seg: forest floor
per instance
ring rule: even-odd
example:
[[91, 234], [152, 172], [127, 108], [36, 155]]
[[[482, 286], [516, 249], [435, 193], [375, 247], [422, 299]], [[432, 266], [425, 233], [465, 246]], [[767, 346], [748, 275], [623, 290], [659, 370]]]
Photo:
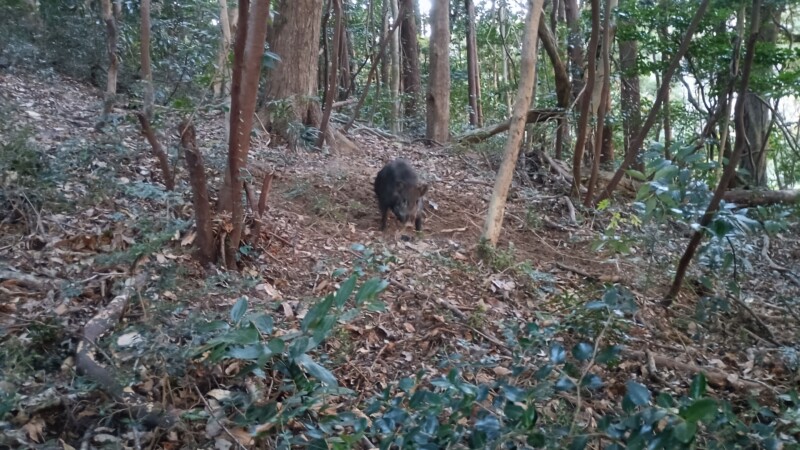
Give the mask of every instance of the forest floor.
[[[586, 303], [602, 297], [605, 285], [616, 284], [630, 290], [638, 312], [619, 317], [626, 327], [604, 335], [602, 345], [619, 344], [625, 348], [619, 365], [595, 368], [608, 389], [584, 400], [585, 418], [617, 408], [626, 381], [634, 379], [658, 392], [685, 392], [695, 371], [707, 370], [713, 395], [743, 402], [755, 393], [765, 399], [798, 383], [800, 236], [797, 221], [779, 235], [739, 242], [741, 295], [734, 299], [703, 300], [723, 292], [727, 276], [703, 293], [701, 284], [692, 281], [669, 310], [659, 304], [688, 239], [678, 226], [635, 224], [633, 211], [624, 206], [600, 213], [578, 210], [578, 223], [571, 223], [566, 202], [567, 183], [541, 169], [517, 169], [497, 252], [480, 258], [478, 244], [499, 156], [487, 148], [428, 147], [411, 141], [385, 139], [363, 128], [351, 134], [358, 151], [332, 154], [265, 146], [262, 138], [254, 138], [250, 163], [257, 191], [265, 171], [278, 174], [270, 193], [263, 240], [244, 261], [243, 276], [258, 280], [249, 286], [235, 276], [201, 269], [191, 259], [192, 226], [191, 193], [182, 159], [177, 166], [177, 193], [164, 193], [158, 167], [129, 110], [114, 110], [120, 121], [98, 132], [94, 126], [102, 100], [98, 91], [57, 75], [0, 72], [0, 118], [4, 124], [0, 144], [19, 153], [0, 155], [0, 292], [0, 358], [6, 361], [0, 392], [15, 393], [26, 407], [0, 412], [0, 443], [38, 443], [60, 439], [71, 444], [102, 439], [130, 440], [104, 417], [103, 396], [69, 397], [85, 379], [76, 377], [74, 355], [84, 324], [106, 306], [132, 272], [149, 275], [114, 335], [137, 329], [157, 315], [164, 339], [182, 340], [168, 331], [198, 317], [225, 317], [241, 295], [246, 295], [251, 308], [273, 310], [276, 324], [295, 329], [313, 302], [338, 288], [333, 273], [338, 268], [381, 267], [391, 286], [380, 295], [387, 311], [364, 313], [326, 344], [338, 382], [367, 398], [394, 381], [425, 368], [427, 378], [446, 374], [452, 365], [440, 363], [455, 353], [470, 361], [490, 356], [501, 366], [511, 358], [504, 335], [507, 325], [567, 323]], [[382, 165], [396, 157], [408, 158], [431, 187], [423, 233], [399, 228], [394, 219], [383, 233], [371, 182]], [[204, 405], [202, 395], [216, 387], [189, 370], [180, 382], [165, 386], [166, 356], [159, 367], [138, 368], [135, 391], [183, 410]], [[220, 185], [225, 159], [223, 115], [219, 110], [196, 113], [197, 142], [206, 159], [212, 196]], [[632, 250], [624, 255], [593, 249], [612, 222], [612, 212], [618, 214], [616, 236], [623, 236]], [[176, 448], [180, 443], [204, 441], [202, 426], [161, 435], [162, 448]], [[176, 116], [157, 124], [164, 147], [177, 154]], [[138, 356], [116, 347], [103, 354], [129, 364]], [[501, 376], [502, 371], [486, 369], [469, 382]], [[580, 339], [566, 333], [557, 337], [568, 349]], [[167, 225], [180, 219], [190, 224], [176, 230]], [[543, 353], [531, 366], [544, 364], [549, 356]], [[560, 414], [544, 404], [542, 414]], [[691, 281], [701, 274], [694, 264]]]

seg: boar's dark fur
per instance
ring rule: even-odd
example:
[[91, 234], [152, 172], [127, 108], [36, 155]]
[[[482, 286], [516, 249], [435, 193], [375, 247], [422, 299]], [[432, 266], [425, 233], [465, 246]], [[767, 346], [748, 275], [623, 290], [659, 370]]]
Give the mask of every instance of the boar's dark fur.
[[424, 197], [429, 187], [425, 184], [420, 184], [416, 174], [409, 162], [403, 159], [396, 159], [387, 164], [380, 170], [375, 179], [374, 188], [378, 201], [381, 214], [381, 230], [386, 230], [388, 214], [390, 209], [398, 220], [404, 224], [413, 220], [417, 231], [421, 231], [422, 227], [424, 206]]

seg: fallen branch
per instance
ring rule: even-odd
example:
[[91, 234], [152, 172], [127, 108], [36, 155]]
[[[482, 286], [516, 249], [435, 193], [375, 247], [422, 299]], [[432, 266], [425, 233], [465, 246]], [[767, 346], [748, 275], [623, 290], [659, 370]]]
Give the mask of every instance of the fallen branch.
[[[745, 380], [740, 379], [737, 374], [730, 374], [714, 369], [704, 368], [693, 364], [685, 363], [676, 360], [675, 358], [651, 353], [652, 361], [661, 366], [696, 374], [703, 373], [707, 379], [709, 384], [715, 387], [722, 388], [731, 388], [739, 390], [753, 390], [760, 391], [769, 387], [753, 381]], [[643, 351], [631, 350], [627, 348], [623, 351], [625, 355], [647, 362], [648, 358], [647, 353]]]
[[727, 202], [734, 203], [739, 206], [747, 207], [776, 204], [791, 204], [800, 202], [800, 190], [733, 190], [723, 193], [723, 199]]
[[[485, 127], [467, 132], [456, 138], [455, 142], [463, 144], [473, 144], [481, 142], [495, 135], [508, 130], [510, 125], [510, 119], [501, 123]], [[526, 118], [526, 124], [543, 122], [563, 117], [564, 111], [557, 109], [543, 109], [539, 110], [528, 110]]]
[[118, 322], [127, 306], [129, 299], [145, 278], [141, 276], [134, 278], [130, 278], [126, 280], [121, 294], [117, 296], [104, 308], [88, 321], [84, 327], [82, 339], [78, 344], [76, 355], [76, 368], [89, 378], [93, 380], [118, 403], [125, 407], [133, 420], [142, 422], [148, 426], [157, 426], [167, 429], [173, 426], [178, 419], [173, 412], [164, 410], [162, 406], [151, 402], [131, 391], [125, 391], [119, 383], [117, 374], [111, 369], [100, 364], [96, 359], [92, 351], [97, 345], [99, 338], [114, 326]]

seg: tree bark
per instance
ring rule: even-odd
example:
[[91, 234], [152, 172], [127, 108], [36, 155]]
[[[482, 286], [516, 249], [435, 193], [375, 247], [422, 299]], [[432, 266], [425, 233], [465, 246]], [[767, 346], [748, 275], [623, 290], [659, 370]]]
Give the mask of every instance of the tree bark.
[[480, 83], [480, 76], [478, 70], [478, 61], [477, 42], [475, 26], [475, 10], [473, 0], [465, 0], [465, 5], [467, 13], [466, 18], [467, 70], [469, 107], [469, 121], [470, 125], [477, 128], [482, 126], [482, 118], [480, 112], [480, 93], [479, 89]]
[[628, 152], [623, 161], [611, 180], [602, 192], [595, 199], [595, 204], [610, 196], [625, 173], [627, 169], [638, 155], [640, 149], [649, 131], [656, 121], [659, 110], [666, 96], [666, 90], [669, 86], [671, 79], [678, 67], [682, 58], [688, 50], [691, 40], [703, 17], [709, 4], [709, 0], [702, 0], [690, 24], [685, 33], [679, 48], [673, 57], [665, 73], [665, 79], [662, 79], [662, 83], [650, 112], [647, 117], [644, 124], [631, 143], [631, 147], [634, 151]]
[[114, 14], [113, 6], [110, 0], [101, 0], [102, 12], [102, 17], [106, 27], [106, 47], [109, 60], [109, 65], [107, 73], [107, 84], [104, 98], [101, 122], [106, 123], [113, 107], [116, 95], [119, 60], [117, 53], [118, 29], [117, 21]]
[[212, 218], [210, 207], [204, 161], [196, 142], [196, 134], [194, 125], [189, 120], [184, 120], [178, 127], [181, 143], [189, 175], [189, 180], [192, 188], [193, 204], [195, 215], [197, 234], [195, 241], [197, 248], [195, 256], [200, 264], [204, 266], [215, 261], [217, 257], [212, 230]]
[[331, 59], [329, 72], [328, 87], [324, 101], [324, 111], [319, 135], [316, 144], [316, 148], [322, 148], [331, 115], [333, 102], [337, 88], [338, 70], [338, 65], [340, 58], [339, 54], [341, 50], [340, 39], [343, 34], [342, 19], [342, 9], [341, 0], [331, 0], [335, 16], [335, 20], [332, 45], [333, 53]]
[[800, 190], [760, 190], [733, 190], [725, 192], [722, 198], [727, 202], [734, 203], [739, 206], [746, 207], [769, 205], [781, 203], [784, 204], [795, 204], [800, 203]]
[[[624, 150], [625, 156], [630, 152], [639, 152], [631, 147], [635, 135], [640, 128], [642, 119], [641, 112], [640, 80], [637, 66], [638, 50], [638, 41], [626, 38], [619, 41], [619, 46], [621, 75], [620, 79], [621, 89], [620, 95], [621, 99], [622, 119]], [[631, 22], [626, 17], [619, 27], [626, 29], [624, 35], [630, 35], [636, 24]], [[643, 163], [639, 162], [634, 165], [641, 172], [644, 168]]]
[[[276, 5], [276, 12], [272, 30], [269, 34], [269, 48], [283, 59], [275, 67], [267, 70], [266, 103], [266, 123], [279, 135], [295, 147], [301, 138], [290, 126], [298, 123], [308, 126], [319, 127], [321, 116], [320, 105], [315, 99], [317, 95], [317, 74], [322, 8], [322, 0], [277, 0]], [[275, 101], [285, 101], [289, 103], [288, 109], [277, 108], [271, 104]]]
[[521, 70], [517, 95], [510, 122], [509, 132], [504, 151], [504, 156], [494, 186], [481, 239], [493, 247], [497, 244], [502, 226], [505, 206], [509, 189], [513, 179], [514, 168], [519, 154], [520, 146], [531, 99], [537, 56], [537, 37], [538, 23], [542, 16], [543, 0], [528, 0], [528, 14], [525, 24], [525, 32], [521, 52]]
[[[602, 63], [600, 75], [594, 83], [595, 86], [600, 85], [600, 95], [592, 100], [598, 103], [594, 106], [596, 113], [595, 135], [594, 146], [594, 155], [591, 173], [586, 195], [585, 194], [584, 204], [587, 208], [591, 205], [594, 189], [598, 179], [599, 167], [603, 149], [603, 137], [606, 130], [605, 119], [610, 100], [610, 48], [612, 40], [611, 33], [611, 12], [615, 2], [614, 0], [605, 0], [603, 24]], [[590, 47], [590, 51], [595, 51], [595, 47]], [[592, 61], [590, 56], [590, 65]]]
[[[747, 183], [754, 186], [763, 187], [767, 186], [767, 165], [768, 143], [772, 120], [770, 108], [758, 97], [762, 92], [750, 90], [745, 96], [744, 115], [744, 121], [748, 144], [745, 149], [742, 158], [740, 167], [746, 171], [745, 179]], [[758, 39], [759, 45], [774, 46], [777, 40], [778, 30], [777, 26], [774, 22], [774, 17], [781, 16], [776, 2], [766, 2], [761, 8], [760, 15], [762, 22]], [[756, 61], [753, 66], [755, 73], [767, 77], [773, 71], [772, 63]]]
[[583, 38], [580, 31], [580, 12], [577, 0], [564, 0], [565, 12], [567, 23], [569, 29], [568, 40], [568, 52], [570, 65], [569, 66], [572, 79], [572, 98], [577, 99], [584, 86], [583, 75], [583, 64], [584, 60], [583, 43]]
[[[746, 131], [744, 117], [745, 111], [746, 95], [751, 74], [756, 44], [761, 23], [760, 18], [760, 6], [761, 0], [753, 0], [750, 21], [750, 31], [742, 71], [740, 88], [737, 97], [734, 115], [735, 139], [734, 148], [729, 165], [725, 169], [713, 196], [692, 237], [676, 269], [676, 274], [670, 289], [662, 304], [666, 306], [671, 305], [681, 289], [686, 272], [706, 231], [707, 227], [715, 217], [724, 194], [728, 185], [734, 177], [741, 156], [747, 143]], [[687, 32], [687, 37], [692, 34]]]
[[[569, 107], [571, 91], [569, 76], [566, 66], [560, 57], [557, 42], [553, 33], [547, 26], [545, 20], [540, 20], [539, 24], [538, 35], [541, 42], [553, 66], [556, 90], [557, 106], [565, 110]], [[564, 117], [559, 119], [556, 141], [555, 155], [556, 159], [561, 159], [564, 144], [568, 137], [569, 128]]]
[[140, 28], [141, 54], [141, 74], [144, 84], [143, 113], [148, 121], [152, 121], [154, 110], [154, 90], [152, 76], [150, 50], [150, 0], [142, 0], [140, 7], [140, 15], [141, 19]]
[[442, 144], [449, 142], [450, 98], [450, 73], [449, 50], [450, 39], [449, 16], [449, 0], [434, 0], [431, 16], [430, 61], [430, 73], [426, 101], [426, 138]]
[[588, 63], [588, 70], [586, 82], [586, 89], [582, 92], [580, 100], [580, 114], [576, 132], [577, 136], [573, 157], [573, 178], [572, 195], [577, 198], [580, 194], [581, 172], [581, 166], [584, 154], [589, 128], [590, 117], [592, 110], [593, 91], [589, 91], [590, 88], [594, 90], [596, 79], [596, 59], [599, 36], [600, 21], [599, 0], [591, 0], [592, 10], [591, 14], [592, 26], [588, 49], [589, 54]]
[[417, 25], [414, 13], [414, 0], [400, 0], [400, 8], [403, 13], [403, 17], [401, 25], [401, 43], [403, 51], [402, 55], [403, 67], [403, 86], [405, 97], [404, 113], [406, 117], [413, 117], [417, 112], [421, 88], [420, 71], [419, 50]]
[[[390, 97], [391, 101], [390, 114], [390, 128], [393, 134], [398, 134], [401, 129], [400, 92], [401, 75], [400, 62], [400, 30], [396, 28], [391, 32], [390, 49], [391, 62], [390, 69]], [[396, 20], [399, 16], [399, 11], [398, 0], [384, 0], [389, 1], [392, 17]]]
[[232, 98], [232, 109], [236, 108], [239, 112], [231, 114], [231, 136], [228, 153], [228, 169], [230, 181], [232, 223], [233, 228], [230, 234], [226, 254], [226, 265], [231, 270], [237, 268], [237, 257], [244, 224], [244, 213], [241, 198], [243, 184], [240, 171], [246, 167], [250, 144], [250, 139], [257, 98], [259, 77], [266, 39], [270, 0], [255, 0], [250, 9], [247, 0], [240, 0], [240, 18], [237, 39], [244, 38], [244, 45], [236, 44], [236, 50], [243, 50], [243, 54], [234, 56], [237, 60], [234, 69], [234, 85], [238, 81], [239, 89], [235, 93], [238, 98]]

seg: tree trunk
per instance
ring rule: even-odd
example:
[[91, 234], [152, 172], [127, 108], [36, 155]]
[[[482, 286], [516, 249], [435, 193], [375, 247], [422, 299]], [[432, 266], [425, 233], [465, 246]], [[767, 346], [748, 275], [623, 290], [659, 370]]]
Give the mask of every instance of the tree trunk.
[[538, 23], [542, 15], [543, 0], [528, 0], [528, 13], [521, 52], [521, 70], [516, 100], [513, 109], [508, 136], [504, 150], [504, 156], [494, 186], [481, 239], [493, 247], [497, 244], [501, 229], [508, 192], [512, 182], [514, 169], [518, 157], [527, 114], [530, 103], [537, 58], [537, 37]]
[[[762, 92], [750, 90], [745, 96], [744, 113], [744, 122], [748, 145], [746, 147], [743, 154], [740, 167], [746, 170], [745, 178], [748, 184], [764, 188], [767, 184], [767, 166], [768, 140], [770, 132], [771, 112], [767, 104], [758, 97]], [[758, 38], [758, 45], [770, 48], [777, 42], [778, 30], [773, 18], [781, 16], [776, 2], [766, 2], [762, 7], [760, 14], [762, 21]], [[753, 69], [757, 77], [769, 77], [772, 70], [772, 62], [762, 62], [756, 61]]]
[[[630, 152], [639, 152], [631, 147], [635, 135], [641, 126], [641, 109], [640, 80], [637, 66], [638, 50], [638, 43], [634, 40], [620, 40], [619, 45], [621, 76], [620, 80], [621, 88], [621, 104], [624, 150], [625, 156]], [[637, 25], [625, 19], [620, 26], [626, 28], [632, 28]], [[637, 162], [634, 167], [642, 172], [644, 168], [643, 162]], [[626, 31], [625, 35], [630, 34]]]
[[248, 0], [239, 0], [240, 18], [238, 26], [237, 41], [244, 40], [244, 46], [237, 42], [235, 50], [241, 52], [235, 59], [232, 99], [231, 106], [231, 135], [228, 152], [228, 170], [230, 182], [230, 207], [233, 228], [230, 234], [225, 256], [228, 269], [237, 269], [237, 259], [244, 223], [244, 213], [241, 198], [243, 183], [240, 171], [247, 168], [247, 159], [250, 147], [250, 137], [256, 105], [260, 72], [265, 44], [270, 0], [255, 0], [251, 9]]
[[499, 14], [499, 31], [501, 39], [503, 43], [502, 52], [502, 59], [503, 63], [502, 68], [503, 72], [503, 89], [505, 92], [505, 97], [508, 113], [510, 114], [512, 110], [512, 96], [509, 88], [511, 84], [510, 79], [510, 64], [508, 52], [506, 52], [508, 35], [507, 20], [507, 12], [505, 3], [501, 3], [499, 6], [498, 16]]
[[400, 8], [403, 12], [403, 17], [401, 25], [401, 37], [403, 69], [403, 87], [405, 95], [405, 117], [413, 117], [417, 112], [417, 107], [421, 90], [420, 71], [419, 50], [417, 25], [414, 12], [414, 0], [400, 0]]
[[644, 124], [635, 137], [631, 144], [632, 151], [627, 153], [622, 163], [615, 173], [613, 177], [602, 192], [595, 199], [595, 204], [610, 196], [630, 165], [638, 155], [639, 149], [643, 144], [648, 132], [656, 121], [659, 110], [666, 96], [666, 91], [673, 75], [677, 69], [683, 57], [688, 50], [693, 35], [700, 23], [707, 9], [710, 0], [702, 0], [695, 14], [684, 35], [679, 48], [676, 53], [672, 58], [662, 80], [662, 83], [650, 112], [647, 117]]
[[[597, 182], [603, 146], [603, 136], [605, 129], [605, 120], [608, 103], [610, 99], [609, 91], [610, 65], [611, 23], [610, 18], [613, 0], [605, 0], [603, 16], [602, 63], [596, 77], [592, 82], [593, 89], [592, 102], [593, 114], [596, 118], [595, 128], [594, 153], [590, 178], [586, 195], [584, 201], [584, 206], [590, 207], [595, 186]], [[599, 7], [599, 0], [594, 0], [592, 4], [592, 21], [594, 26], [595, 7]], [[590, 55], [589, 64], [595, 64], [596, 55]], [[596, 47], [591, 45], [590, 39], [589, 51], [596, 52]], [[591, 68], [588, 80], [592, 80]], [[574, 183], [575, 187], [580, 183]], [[594, 94], [599, 91], [598, 96]]]
[[221, 37], [218, 48], [217, 63], [217, 69], [213, 89], [214, 97], [218, 98], [229, 95], [230, 73], [230, 69], [228, 63], [228, 58], [231, 46], [231, 28], [227, 0], [218, 0], [220, 8], [219, 11]]
[[212, 230], [212, 216], [210, 207], [206, 174], [202, 155], [197, 145], [195, 127], [190, 121], [184, 119], [178, 128], [181, 143], [189, 175], [189, 180], [192, 188], [193, 204], [195, 215], [197, 233], [195, 243], [197, 250], [195, 256], [200, 264], [204, 266], [215, 261], [217, 257]]
[[337, 88], [339, 54], [341, 50], [340, 39], [343, 35], [342, 18], [342, 9], [341, 0], [331, 0], [335, 17], [335, 22], [333, 36], [333, 41], [331, 47], [333, 51], [331, 58], [329, 73], [328, 86], [324, 101], [324, 109], [322, 121], [320, 127], [320, 132], [316, 144], [316, 148], [322, 148], [329, 123], [329, 120], [331, 115], [333, 102]]
[[351, 36], [347, 31], [347, 16], [343, 14], [343, 24], [341, 28], [339, 55], [339, 72], [337, 96], [335, 98], [341, 102], [347, 99], [352, 89], [353, 77], [354, 70], [353, 63], [351, 56], [353, 49]]
[[449, 0], [435, 0], [431, 13], [430, 64], [430, 71], [428, 88], [426, 100], [426, 138], [443, 144], [449, 141], [450, 99], [450, 73], [449, 50], [450, 39], [449, 18]]
[[472, 127], [478, 128], [482, 126], [482, 118], [480, 114], [480, 79], [478, 69], [478, 61], [477, 42], [475, 26], [475, 10], [473, 0], [465, 0], [465, 5], [467, 13], [466, 18], [467, 70], [469, 106], [469, 122]]
[[[296, 146], [301, 138], [292, 125], [300, 124], [319, 128], [321, 116], [320, 104], [315, 100], [317, 93], [317, 74], [322, 7], [322, 0], [277, 0], [272, 31], [268, 34], [270, 49], [282, 58], [275, 67], [267, 70], [266, 103], [267, 107], [267, 124], [291, 145]], [[287, 101], [290, 107], [286, 110], [270, 106], [273, 101]]]
[[[387, 55], [386, 52], [391, 50], [390, 46], [388, 49], [384, 49], [381, 59], [380, 58], [381, 64], [380, 81], [375, 85], [379, 88], [382, 86], [386, 86], [389, 84], [390, 70], [390, 59]], [[389, 2], [392, 0], [382, 0], [382, 30], [381, 35], [386, 35], [389, 31], [389, 25], [391, 22], [389, 18], [390, 13], [389, 8]]]
[[[722, 177], [706, 210], [699, 223], [676, 269], [676, 274], [670, 289], [662, 303], [669, 307], [680, 291], [687, 269], [694, 256], [708, 226], [715, 217], [724, 194], [728, 185], [734, 177], [741, 156], [747, 144], [746, 130], [744, 117], [748, 85], [752, 69], [756, 42], [758, 38], [760, 23], [760, 0], [753, 0], [751, 15], [751, 27], [741, 74], [741, 85], [737, 97], [734, 115], [735, 139], [734, 148], [730, 163], [725, 169]], [[691, 36], [692, 33], [687, 32], [687, 36]]]
[[[560, 57], [556, 38], [543, 19], [539, 23], [538, 36], [553, 66], [556, 90], [557, 106], [565, 110], [569, 108], [570, 96], [570, 84], [569, 77], [566, 66]], [[568, 138], [569, 129], [566, 122], [563, 117], [559, 119], [556, 140], [556, 144], [555, 155], [556, 159], [562, 159], [563, 145]]]
[[150, 50], [150, 0], [141, 0], [140, 13], [141, 21], [140, 25], [141, 57], [141, 75], [144, 82], [143, 113], [149, 122], [152, 120], [154, 108], [154, 91], [152, 77]]
[[584, 85], [583, 78], [583, 64], [584, 60], [583, 45], [583, 38], [580, 31], [580, 12], [578, 4], [578, 0], [564, 0], [565, 12], [567, 23], [569, 29], [568, 38], [568, 52], [570, 64], [570, 73], [572, 77], [572, 98], [577, 99]]
[[[401, 80], [400, 75], [400, 30], [396, 28], [391, 32], [390, 51], [391, 60], [390, 73], [390, 96], [391, 100], [390, 115], [390, 128], [393, 134], [397, 134], [401, 131], [400, 95], [400, 84]], [[399, 16], [399, 11], [398, 0], [389, 0], [392, 17], [396, 20]]]
[[[600, 27], [600, 21], [599, 0], [591, 0], [592, 10], [591, 14], [592, 26], [588, 48], [589, 56], [588, 60], [587, 87], [580, 96], [580, 114], [576, 132], [577, 136], [576, 143], [573, 155], [573, 178], [572, 195], [577, 198], [580, 194], [581, 174], [581, 166], [583, 158], [589, 130], [590, 117], [593, 110], [592, 103], [596, 81], [596, 59]], [[588, 89], [593, 89], [593, 91], [588, 91]]]
[[112, 110], [116, 95], [118, 70], [119, 61], [117, 53], [118, 27], [111, 0], [102, 0], [102, 17], [106, 27], [106, 47], [109, 60], [109, 65], [107, 73], [107, 85], [104, 98], [101, 122], [105, 123]]

